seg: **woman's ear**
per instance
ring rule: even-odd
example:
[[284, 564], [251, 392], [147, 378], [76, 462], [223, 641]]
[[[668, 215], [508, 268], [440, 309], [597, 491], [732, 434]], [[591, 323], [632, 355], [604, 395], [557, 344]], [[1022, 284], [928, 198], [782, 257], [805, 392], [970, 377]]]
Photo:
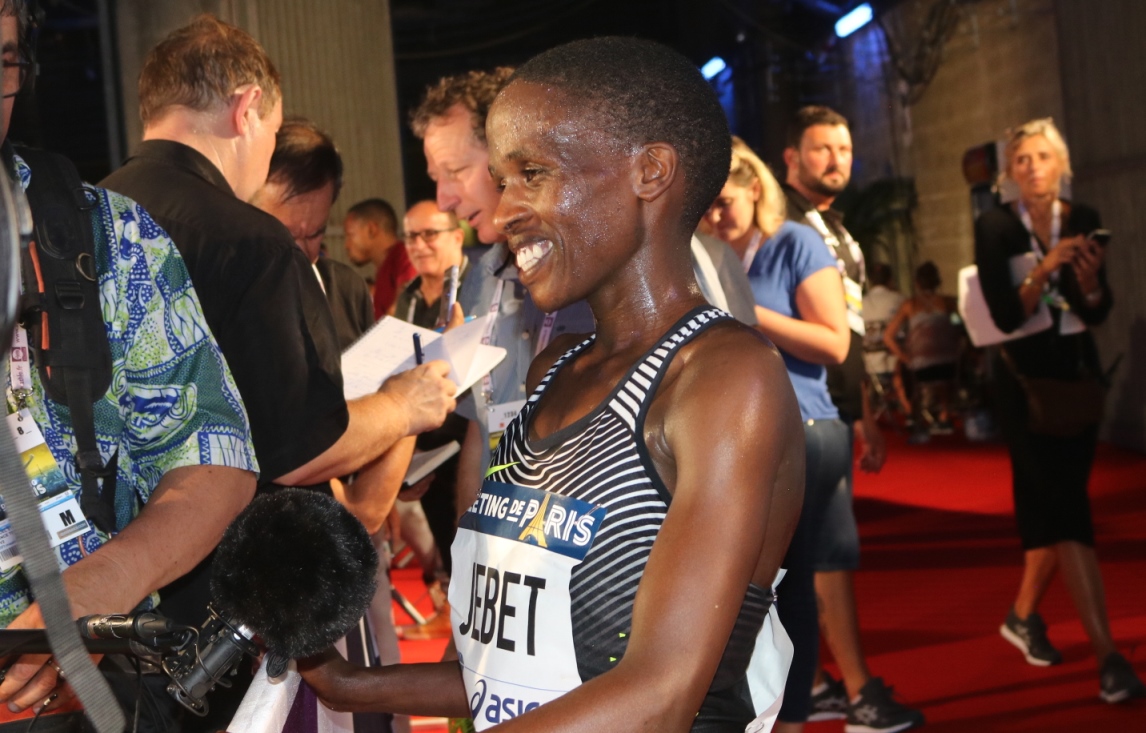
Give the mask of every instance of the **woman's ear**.
[[652, 201], [658, 198], [670, 188], [678, 176], [680, 162], [678, 153], [670, 144], [657, 142], [644, 145], [634, 157], [633, 172], [634, 193], [644, 201]]

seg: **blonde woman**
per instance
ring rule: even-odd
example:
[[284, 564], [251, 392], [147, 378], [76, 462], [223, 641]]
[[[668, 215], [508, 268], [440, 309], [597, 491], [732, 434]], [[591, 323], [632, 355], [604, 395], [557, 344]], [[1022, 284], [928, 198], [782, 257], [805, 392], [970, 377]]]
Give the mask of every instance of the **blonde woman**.
[[[995, 324], [1005, 333], [1017, 329], [1045, 302], [1054, 318], [1050, 329], [1007, 342], [996, 365], [996, 400], [1001, 426], [1011, 456], [1016, 520], [1026, 559], [1020, 589], [1000, 633], [1035, 666], [1049, 666], [1062, 660], [1050, 642], [1037, 607], [1056, 572], [1061, 572], [1101, 668], [1101, 698], [1113, 704], [1146, 694], [1130, 663], [1117, 651], [1110, 632], [1102, 581], [1095, 551], [1087, 487], [1097, 439], [1097, 424], [1081, 427], [1072, 435], [1049, 435], [1031, 423], [1024, 381], [1039, 378], [1076, 382], [1100, 375], [1098, 353], [1089, 328], [1104, 321], [1113, 303], [1103, 267], [1105, 249], [1093, 233], [1101, 227], [1097, 210], [1060, 199], [1060, 181], [1071, 174], [1067, 145], [1050, 119], [1039, 119], [1009, 131], [1005, 154], [1005, 176], [1016, 184], [1021, 195], [1013, 203], [984, 213], [975, 224], [975, 253], [984, 295]], [[1015, 274], [1022, 262], [1034, 265], [1025, 276]]]
[[[843, 287], [835, 258], [812, 227], [785, 220], [785, 197], [769, 169], [741, 139], [734, 137], [731, 174], [706, 216], [707, 227], [731, 246], [743, 263], [756, 300], [757, 327], [779, 348], [796, 394], [804, 424], [806, 451], [806, 475], [803, 511], [784, 565], [788, 573], [779, 589], [779, 615], [796, 648], [776, 731], [798, 732], [810, 715], [811, 693], [818, 663], [819, 630], [813, 579], [817, 563], [824, 557], [849, 558], [858, 554], [858, 535], [849, 502], [832, 502], [833, 494], [844, 489], [851, 456], [851, 430], [841, 419], [827, 388], [825, 365], [842, 363], [850, 346]], [[878, 678], [860, 694], [863, 704], [876, 705], [898, 731], [922, 723], [922, 715], [896, 704]], [[848, 507], [846, 516], [828, 509], [832, 505]]]

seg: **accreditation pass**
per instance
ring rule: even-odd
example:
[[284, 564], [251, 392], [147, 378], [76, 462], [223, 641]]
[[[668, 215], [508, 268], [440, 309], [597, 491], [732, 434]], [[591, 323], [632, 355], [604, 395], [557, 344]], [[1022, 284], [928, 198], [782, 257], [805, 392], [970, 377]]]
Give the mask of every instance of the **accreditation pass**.
[[[89, 526], [74, 492], [67, 485], [65, 477], [50, 452], [39, 429], [27, 408], [7, 416], [7, 422], [32, 488], [36, 492], [42, 522], [48, 534], [50, 546], [54, 548], [87, 531]], [[0, 523], [0, 574], [9, 571], [22, 561], [9, 520], [5, 517]]]

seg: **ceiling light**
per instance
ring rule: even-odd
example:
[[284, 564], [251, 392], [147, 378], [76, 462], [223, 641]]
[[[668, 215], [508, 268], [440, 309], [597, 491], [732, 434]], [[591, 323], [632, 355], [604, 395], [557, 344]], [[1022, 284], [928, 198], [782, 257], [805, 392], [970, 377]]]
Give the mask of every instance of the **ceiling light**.
[[835, 25], [835, 31], [838, 37], [843, 38], [847, 37], [867, 24], [873, 19], [873, 9], [869, 3], [863, 3], [838, 19]]

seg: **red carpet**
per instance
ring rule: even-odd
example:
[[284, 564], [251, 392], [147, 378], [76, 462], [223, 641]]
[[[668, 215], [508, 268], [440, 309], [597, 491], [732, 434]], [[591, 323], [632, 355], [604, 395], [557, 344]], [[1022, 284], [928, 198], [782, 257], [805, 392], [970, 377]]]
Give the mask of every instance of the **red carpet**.
[[[929, 720], [925, 729], [936, 733], [1089, 732], [1114, 733], [1146, 731], [1146, 702], [1111, 707], [1098, 700], [1098, 673], [1087, 641], [1064, 587], [1057, 581], [1048, 592], [1041, 611], [1048, 624], [1050, 637], [1064, 654], [1064, 664], [1050, 668], [1031, 667], [997, 632], [1015, 595], [1020, 575], [1022, 557], [1011, 515], [1009, 462], [1001, 445], [971, 445], [952, 439], [938, 439], [919, 447], [894, 441], [886, 467], [878, 476], [857, 475], [856, 505], [863, 545], [863, 566], [856, 579], [861, 625], [869, 664], [874, 674], [884, 677], [904, 702], [921, 706]], [[1091, 485], [1095, 524], [1112, 628], [1119, 647], [1146, 679], [1146, 487], [1146, 457], [1103, 446], [1100, 450]], [[444, 642], [402, 643], [404, 661], [423, 661], [439, 655]], [[415, 598], [422, 594], [417, 574], [404, 570], [400, 586]], [[809, 733], [842, 731], [842, 722], [809, 724]], [[418, 731], [444, 731], [444, 727], [418, 727]]]

